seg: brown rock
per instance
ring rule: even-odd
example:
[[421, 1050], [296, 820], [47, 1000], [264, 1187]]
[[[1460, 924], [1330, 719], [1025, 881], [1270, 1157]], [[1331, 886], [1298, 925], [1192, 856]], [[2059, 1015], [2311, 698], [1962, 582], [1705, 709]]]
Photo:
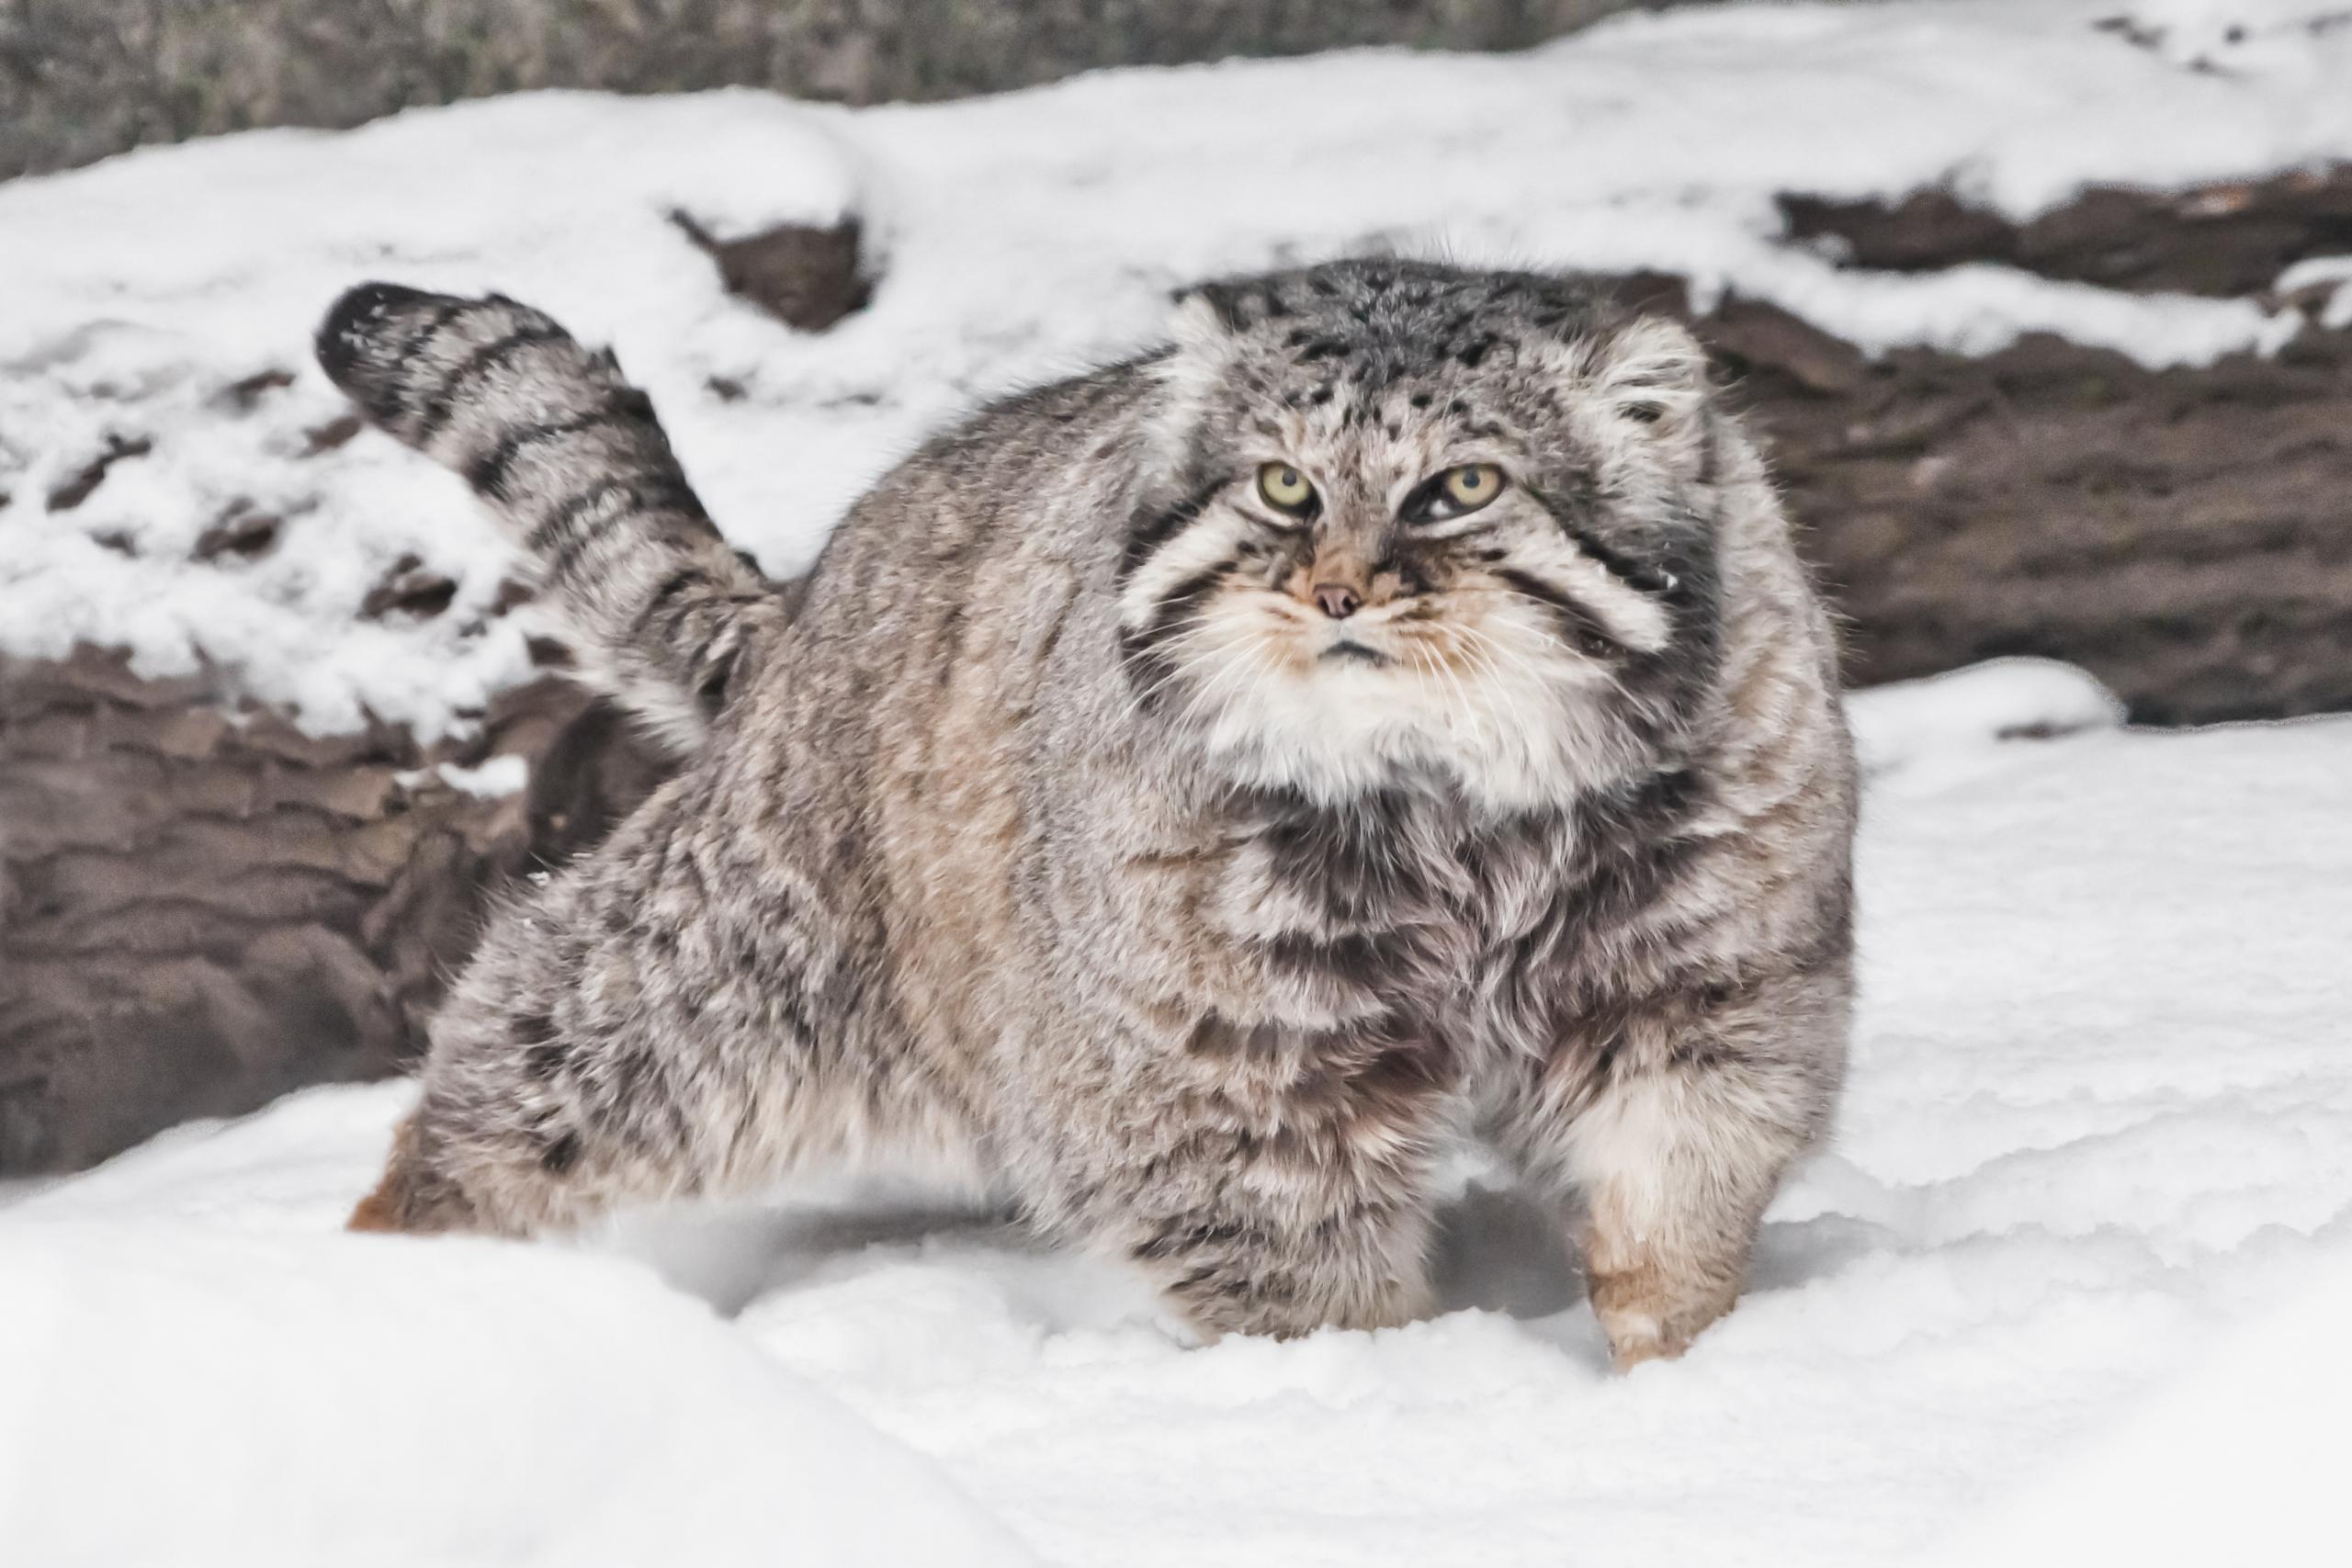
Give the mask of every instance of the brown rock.
[[726, 289], [756, 304], [779, 320], [802, 331], [820, 331], [868, 304], [872, 288], [862, 271], [860, 252], [861, 226], [854, 217], [830, 228], [786, 224], [735, 240], [718, 240], [691, 215], [682, 210], [672, 212], [673, 221], [718, 265]]

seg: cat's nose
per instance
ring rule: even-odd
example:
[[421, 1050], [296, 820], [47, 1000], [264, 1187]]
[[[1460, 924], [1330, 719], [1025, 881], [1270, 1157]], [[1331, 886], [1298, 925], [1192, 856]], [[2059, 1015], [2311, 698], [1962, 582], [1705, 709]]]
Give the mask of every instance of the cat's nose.
[[1354, 614], [1362, 605], [1362, 596], [1354, 588], [1340, 583], [1327, 582], [1317, 584], [1312, 589], [1311, 597], [1326, 615], [1335, 619], [1344, 619]]

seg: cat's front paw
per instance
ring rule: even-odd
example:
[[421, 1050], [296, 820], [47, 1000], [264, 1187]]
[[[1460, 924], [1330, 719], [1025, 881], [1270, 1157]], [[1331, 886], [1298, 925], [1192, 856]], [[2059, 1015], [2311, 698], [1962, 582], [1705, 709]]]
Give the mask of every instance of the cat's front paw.
[[1613, 1369], [1621, 1374], [1648, 1361], [1679, 1359], [1700, 1333], [1731, 1309], [1732, 1302], [1711, 1291], [1693, 1299], [1662, 1289], [1660, 1281], [1643, 1273], [1599, 1278], [1592, 1284], [1592, 1305], [1609, 1343]]

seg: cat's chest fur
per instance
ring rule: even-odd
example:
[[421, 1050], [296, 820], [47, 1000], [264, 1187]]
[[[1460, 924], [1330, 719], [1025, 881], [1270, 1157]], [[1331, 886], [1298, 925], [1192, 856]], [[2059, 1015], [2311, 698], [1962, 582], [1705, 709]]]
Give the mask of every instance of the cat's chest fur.
[[1569, 889], [1575, 825], [1567, 813], [1497, 824], [1476, 823], [1443, 796], [1397, 790], [1332, 807], [1272, 792], [1238, 795], [1229, 804], [1197, 908], [1204, 936], [1222, 948], [1243, 979], [1263, 987], [1266, 1014], [1351, 1026], [1452, 1058], [1476, 1050], [1476, 998], [1492, 964]]
[[1509, 1056], [1543, 1056], [1587, 1012], [1619, 992], [1626, 966], [1614, 941], [1644, 908], [1667, 901], [1677, 881], [1682, 813], [1672, 778], [1629, 798], [1485, 820], [1442, 794], [1396, 790], [1333, 807], [1275, 793], [1238, 794], [1228, 803], [1194, 908], [1205, 938], [1220, 946], [1243, 982], [1263, 987], [1261, 1018], [1283, 1019], [1337, 1036], [1357, 1032], [1421, 1051], [1448, 1071], [1470, 1071]]

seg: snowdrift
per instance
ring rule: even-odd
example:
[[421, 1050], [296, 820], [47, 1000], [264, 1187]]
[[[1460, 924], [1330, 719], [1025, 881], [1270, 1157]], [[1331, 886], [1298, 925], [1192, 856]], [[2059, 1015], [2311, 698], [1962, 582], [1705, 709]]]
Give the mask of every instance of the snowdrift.
[[[2352, 719], [2164, 734], [2118, 729], [2106, 694], [2064, 667], [2012, 663], [1863, 695], [1855, 707], [1871, 773], [1860, 857], [1863, 997], [1852, 1083], [1835, 1140], [1769, 1216], [1749, 1295], [1684, 1359], [1613, 1379], [1556, 1218], [1517, 1204], [1469, 1154], [1440, 1247], [1443, 1314], [1403, 1330], [1187, 1348], [1123, 1270], [1038, 1248], [968, 1197], [915, 1182], [797, 1188], [759, 1211], [638, 1216], [574, 1247], [343, 1236], [334, 1227], [373, 1175], [407, 1087], [311, 1089], [243, 1122], [180, 1128], [113, 1163], [0, 1205], [0, 1535], [14, 1563], [1015, 1562], [1155, 1564], [1640, 1564], [2077, 1562], [2126, 1540], [2167, 1561], [2139, 1477], [2171, 1477], [2158, 1513], [2177, 1544], [2206, 1540], [2258, 1483], [2267, 1540], [2301, 1540], [2333, 1502], [2244, 1462], [2333, 1453], [2315, 1399], [2347, 1375], [2347, 1356], [2320, 1309], [2261, 1319], [2352, 1267]], [[2128, 1425], [2146, 1394], [2241, 1331], [2261, 1337], [2134, 1445], [2027, 1496], [2077, 1444]]]

